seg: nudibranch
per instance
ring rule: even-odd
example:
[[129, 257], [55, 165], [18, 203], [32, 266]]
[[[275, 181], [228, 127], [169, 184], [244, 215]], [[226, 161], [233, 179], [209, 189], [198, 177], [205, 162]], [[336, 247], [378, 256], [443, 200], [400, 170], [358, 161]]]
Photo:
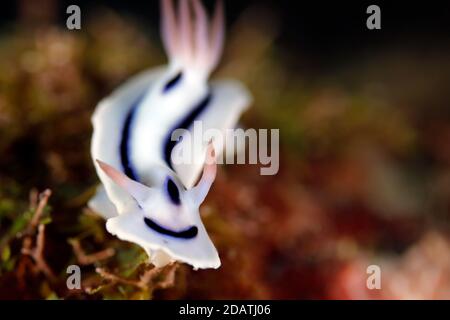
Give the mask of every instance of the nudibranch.
[[216, 170], [216, 157], [222, 152], [215, 142], [203, 142], [194, 155], [192, 163], [186, 164], [173, 163], [171, 156], [175, 147], [184, 143], [184, 138], [174, 142], [171, 137], [175, 129], [192, 130], [194, 121], [201, 121], [204, 129], [213, 128], [222, 132], [235, 127], [240, 116], [250, 103], [252, 97], [240, 82], [232, 80], [208, 81], [210, 74], [218, 64], [224, 41], [224, 27], [223, 6], [221, 2], [217, 4], [211, 21], [199, 0], [180, 0], [176, 13], [171, 0], [161, 0], [161, 26], [163, 43], [168, 56], [168, 65], [137, 74], [99, 103], [92, 117], [93, 133], [91, 144], [91, 155], [101, 183], [96, 194], [89, 202], [89, 206], [105, 218], [107, 230], [122, 240], [136, 243], [145, 250], [151, 263], [160, 267], [177, 260], [192, 265], [194, 269], [219, 268], [220, 261], [217, 251], [206, 231], [199, 214], [199, 207], [204, 200], [215, 178]]

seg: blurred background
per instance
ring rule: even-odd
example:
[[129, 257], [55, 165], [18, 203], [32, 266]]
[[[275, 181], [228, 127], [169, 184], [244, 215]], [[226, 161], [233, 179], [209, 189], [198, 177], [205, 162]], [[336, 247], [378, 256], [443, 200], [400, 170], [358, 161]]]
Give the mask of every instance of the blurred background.
[[[220, 299], [450, 299], [450, 4], [433, 0], [421, 5], [403, 1], [314, 2], [270, 1], [225, 1], [227, 20], [227, 39], [222, 62], [212, 78], [233, 77], [245, 82], [254, 96], [254, 103], [242, 120], [243, 127], [280, 129], [280, 172], [274, 176], [260, 176], [258, 166], [229, 165], [220, 167], [215, 184], [200, 212], [223, 261], [221, 269], [196, 271], [180, 263], [157, 271], [145, 263], [145, 253], [138, 247], [108, 235], [103, 221], [85, 205], [99, 183], [88, 152], [92, 130], [90, 119], [97, 102], [138, 71], [167, 63], [159, 35], [159, 1], [92, 1], [22, 0], [0, 4], [0, 299]], [[366, 29], [366, 8], [372, 3], [381, 7], [381, 30]], [[66, 7], [77, 3], [81, 9], [81, 30], [66, 29]], [[79, 264], [82, 274], [82, 289], [68, 290], [66, 266]], [[381, 290], [369, 290], [366, 285], [370, 264], [381, 268]], [[207, 8], [213, 9], [214, 1], [207, 1]]]

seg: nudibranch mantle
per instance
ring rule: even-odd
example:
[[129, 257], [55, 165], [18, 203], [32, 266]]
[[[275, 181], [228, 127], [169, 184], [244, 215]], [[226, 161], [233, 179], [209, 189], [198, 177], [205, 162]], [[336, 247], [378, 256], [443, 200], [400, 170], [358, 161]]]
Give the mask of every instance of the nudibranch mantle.
[[89, 202], [89, 206], [105, 218], [107, 230], [121, 239], [138, 244], [147, 252], [150, 262], [159, 268], [176, 260], [192, 265], [194, 269], [215, 268], [220, 267], [220, 260], [216, 249], [208, 235], [200, 217], [199, 210], [216, 176], [216, 157], [222, 152], [214, 142], [200, 146], [191, 164], [172, 164], [171, 155], [175, 147], [184, 143], [184, 139], [178, 142], [171, 141], [172, 132], [177, 129], [191, 130], [194, 121], [201, 121], [204, 130], [211, 128], [224, 132], [235, 127], [240, 116], [251, 102], [251, 96], [239, 81], [227, 80], [208, 82], [209, 75], [217, 66], [222, 50], [224, 35], [223, 7], [220, 1], [217, 6], [211, 23], [199, 0], [181, 0], [176, 14], [171, 0], [162, 0], [162, 37], [169, 60], [168, 65], [143, 72], [133, 77], [98, 104], [92, 118], [94, 130], [91, 145], [91, 153], [97, 173], [102, 183], [96, 194]]

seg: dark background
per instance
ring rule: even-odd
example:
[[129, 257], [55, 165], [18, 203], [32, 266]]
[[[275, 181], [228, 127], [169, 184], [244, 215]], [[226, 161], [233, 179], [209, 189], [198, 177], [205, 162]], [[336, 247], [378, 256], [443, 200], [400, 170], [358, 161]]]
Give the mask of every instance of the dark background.
[[[250, 0], [244, 1], [226, 0], [227, 23], [231, 24], [246, 8], [257, 5], [265, 8], [277, 16], [280, 22], [280, 30], [277, 42], [294, 51], [300, 49], [303, 55], [307, 56], [308, 60], [324, 66], [341, 59], [346, 60], [352, 55], [387, 45], [412, 45], [425, 48], [432, 43], [450, 43], [450, 5], [448, 1], [326, 1]], [[64, 10], [71, 4], [77, 4], [81, 7], [82, 19], [93, 12], [93, 8], [103, 6], [111, 8], [121, 13], [135, 17], [141, 22], [153, 27], [159, 19], [159, 1], [154, 0], [148, 1], [98, 0], [94, 1], [82, 0], [60, 0], [59, 5], [59, 22], [64, 25], [67, 15]], [[379, 5], [381, 9], [382, 23], [382, 30], [367, 30], [366, 25], [366, 8], [372, 4]], [[17, 17], [18, 6], [19, 1], [2, 2], [0, 13], [1, 24], [4, 26]], [[213, 5], [214, 1], [204, 1], [210, 9]]]

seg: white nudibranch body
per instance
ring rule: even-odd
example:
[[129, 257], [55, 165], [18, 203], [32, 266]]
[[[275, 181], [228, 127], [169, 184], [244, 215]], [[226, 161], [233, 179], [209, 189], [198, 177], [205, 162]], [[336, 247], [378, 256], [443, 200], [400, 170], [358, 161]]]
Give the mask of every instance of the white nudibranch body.
[[[168, 65], [144, 72], [132, 78], [99, 103], [92, 118], [94, 129], [91, 146], [91, 153], [97, 173], [102, 183], [89, 203], [90, 207], [107, 219], [106, 226], [107, 230], [121, 239], [138, 244], [147, 252], [150, 262], [159, 267], [175, 261], [187, 263], [196, 268], [219, 268], [220, 261], [217, 251], [209, 237], [200, 218], [199, 207], [204, 200], [215, 178], [216, 172], [216, 156], [223, 151], [218, 150], [214, 142], [206, 143], [198, 148], [191, 164], [178, 165], [171, 162], [171, 155], [174, 147], [184, 144], [184, 139], [178, 142], [171, 139], [172, 132], [177, 129], [191, 130], [194, 121], [201, 121], [204, 129], [213, 128], [224, 132], [235, 127], [240, 116], [250, 103], [251, 96], [238, 81], [225, 80], [208, 83], [209, 75], [218, 63], [222, 50], [224, 34], [223, 8], [221, 2], [217, 5], [213, 19], [209, 23], [207, 15], [199, 0], [181, 0], [176, 14], [171, 0], [162, 0], [162, 37], [169, 59]], [[194, 184], [204, 169], [199, 182]]]

